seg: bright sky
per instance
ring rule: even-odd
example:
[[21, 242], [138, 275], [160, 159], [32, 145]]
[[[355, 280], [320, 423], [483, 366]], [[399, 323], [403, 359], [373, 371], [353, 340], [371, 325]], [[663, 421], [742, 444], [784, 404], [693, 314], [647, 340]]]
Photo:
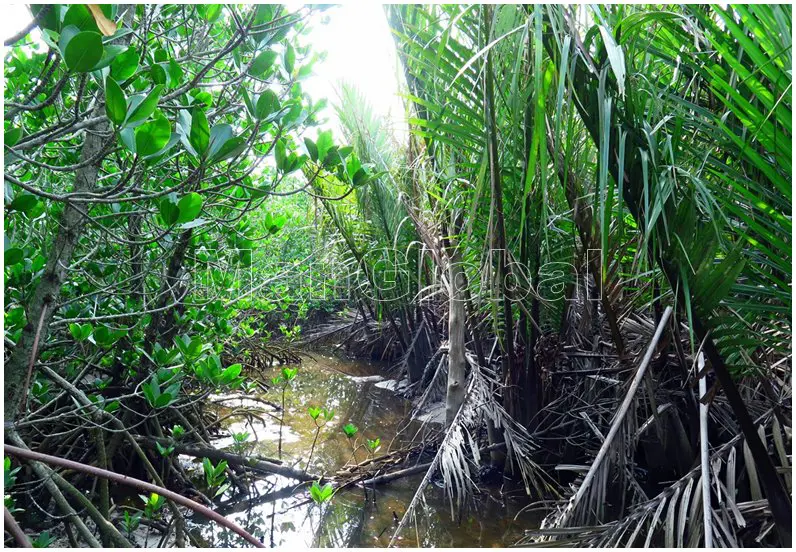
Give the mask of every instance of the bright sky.
[[[310, 22], [311, 32], [308, 39], [314, 51], [327, 51], [326, 59], [315, 64], [315, 74], [304, 82], [303, 87], [315, 101], [325, 96], [332, 105], [338, 101], [337, 91], [342, 82], [355, 85], [371, 105], [374, 112], [388, 120], [396, 138], [401, 141], [407, 133], [403, 103], [398, 94], [402, 80], [394, 44], [383, 8], [379, 3], [359, 2], [332, 7], [315, 15]], [[2, 38], [11, 36], [24, 28], [31, 20], [30, 12], [24, 4], [12, 4], [5, 7], [2, 22]], [[325, 113], [328, 118], [328, 125], [338, 139], [342, 139], [338, 122], [333, 108], [329, 107]], [[297, 6], [301, 3], [289, 3], [288, 6]]]
[[[327, 51], [326, 60], [315, 64], [315, 74], [305, 82], [304, 87], [314, 100], [325, 96], [331, 104], [337, 101], [337, 92], [341, 83], [353, 84], [364, 95], [376, 114], [389, 119], [396, 138], [407, 134], [403, 103], [398, 94], [403, 81], [394, 44], [383, 7], [379, 3], [363, 2], [335, 6], [315, 16], [312, 22], [312, 30], [309, 38], [315, 51]], [[328, 112], [331, 126], [336, 128], [336, 119], [331, 108]], [[327, 18], [327, 25], [319, 23]]]

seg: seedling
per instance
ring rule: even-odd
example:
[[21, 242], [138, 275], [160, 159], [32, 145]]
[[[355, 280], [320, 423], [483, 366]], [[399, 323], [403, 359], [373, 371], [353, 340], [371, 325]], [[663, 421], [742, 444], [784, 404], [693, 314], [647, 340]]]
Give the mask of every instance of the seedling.
[[281, 385], [281, 408], [279, 434], [278, 449], [278, 456], [281, 460], [282, 450], [282, 437], [285, 412], [285, 394], [287, 386], [294, 380], [298, 372], [298, 368], [292, 368], [284, 367], [281, 371], [281, 378], [279, 375], [271, 379], [275, 387]]
[[165, 504], [165, 499], [164, 497], [153, 492], [148, 496], [143, 494], [138, 496], [144, 501], [144, 516], [148, 519], [153, 520], [159, 517], [159, 512]]
[[142, 512], [138, 512], [132, 515], [128, 511], [124, 511], [124, 516], [122, 522], [122, 526], [127, 534], [128, 539], [132, 537], [132, 533], [139, 527], [142, 516]]
[[16, 482], [16, 474], [20, 471], [21, 467], [11, 469], [11, 458], [6, 456], [4, 460], [4, 487], [6, 494], [4, 494], [4, 506], [12, 513], [20, 510], [15, 508], [15, 499], [9, 494], [8, 494], [11, 488]]
[[160, 442], [156, 442], [156, 445], [157, 449], [161, 456], [166, 457], [170, 456], [174, 451], [175, 449], [176, 448], [172, 445], [168, 446], [164, 446], [159, 443]]
[[213, 496], [214, 498], [221, 495], [229, 488], [230, 484], [226, 482], [227, 477], [226, 475], [227, 463], [224, 459], [214, 466], [208, 458], [203, 458], [203, 466], [206, 482], [209, 489], [216, 489]]
[[376, 438], [374, 439], [367, 439], [366, 443], [367, 447], [371, 454], [375, 453], [376, 452], [380, 449], [380, 438]]
[[240, 454], [244, 451], [246, 447], [246, 443], [250, 436], [249, 432], [239, 432], [237, 433], [232, 433], [233, 443], [232, 447], [236, 452]]
[[174, 425], [170, 430], [170, 432], [172, 436], [175, 440], [179, 440], [183, 437], [185, 433], [185, 429], [180, 425]]
[[[326, 408], [313, 407], [309, 407], [308, 412], [316, 427], [315, 433], [310, 453], [307, 461], [306, 470], [309, 470], [310, 464], [314, 453], [314, 449], [316, 445], [320, 430], [324, 426], [334, 417], [334, 411]], [[323, 419], [321, 423], [320, 419], [322, 413]]]
[[36, 539], [32, 540], [31, 543], [34, 548], [47, 548], [55, 541], [55, 537], [51, 536], [48, 531], [43, 531], [38, 535]]
[[315, 481], [310, 488], [310, 493], [311, 497], [316, 504], [322, 504], [329, 501], [335, 493], [332, 485], [328, 483], [321, 487], [319, 482]]
[[358, 431], [358, 429], [354, 424], [350, 423], [344, 425], [342, 429], [348, 438], [351, 439], [355, 436]]

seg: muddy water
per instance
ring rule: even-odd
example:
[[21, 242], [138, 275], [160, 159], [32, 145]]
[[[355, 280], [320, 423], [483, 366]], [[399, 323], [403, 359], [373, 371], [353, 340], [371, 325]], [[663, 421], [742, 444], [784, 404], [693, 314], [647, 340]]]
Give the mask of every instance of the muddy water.
[[[352, 441], [345, 436], [341, 426], [351, 422], [359, 428], [355, 441], [359, 445], [365, 438], [382, 440], [379, 454], [399, 448], [423, 430], [418, 423], [407, 420], [412, 404], [391, 391], [396, 382], [380, 378], [386, 367], [368, 363], [314, 355], [298, 366], [298, 375], [285, 394], [286, 411], [282, 437], [282, 460], [291, 465], [316, 473], [332, 474], [352, 458]], [[288, 495], [297, 482], [274, 476], [255, 483], [260, 497], [227, 499], [221, 511], [261, 539], [267, 545], [282, 547], [383, 547], [387, 546], [422, 477], [418, 475], [379, 486], [366, 497], [362, 488], [353, 487], [338, 492], [328, 504], [316, 505], [310, 500], [306, 487]], [[485, 488], [461, 520], [452, 519], [449, 501], [438, 484], [431, 483], [424, 494], [425, 499], [400, 536], [398, 545], [413, 547], [489, 547], [512, 546], [522, 535], [523, 529], [537, 526], [539, 521], [522, 512], [515, 522], [514, 517], [528, 501], [521, 489]], [[229, 418], [225, 431], [250, 433], [246, 453], [277, 458], [280, 421], [264, 414], [260, 419]], [[242, 540], [195, 515], [188, 522], [209, 546], [239, 546]], [[309, 455], [317, 427], [306, 411], [311, 405], [335, 410], [334, 419], [320, 430], [311, 460]], [[223, 403], [229, 406], [245, 406], [273, 411], [257, 401], [235, 399]], [[273, 390], [259, 398], [275, 403], [281, 402], [281, 395]], [[230, 447], [234, 441], [228, 435], [213, 442], [218, 447]], [[367, 453], [361, 449], [356, 454], [356, 461], [366, 460]], [[281, 496], [276, 500], [263, 500], [273, 492]]]

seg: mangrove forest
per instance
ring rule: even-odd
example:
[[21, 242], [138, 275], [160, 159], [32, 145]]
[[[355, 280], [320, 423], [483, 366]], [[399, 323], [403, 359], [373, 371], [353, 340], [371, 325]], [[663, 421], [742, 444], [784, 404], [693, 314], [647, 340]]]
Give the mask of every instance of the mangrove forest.
[[792, 10], [790, 5], [466, 5], [308, 5], [290, 4], [39, 4], [4, 8], [4, 546], [44, 548], [435, 547], [792, 547]]

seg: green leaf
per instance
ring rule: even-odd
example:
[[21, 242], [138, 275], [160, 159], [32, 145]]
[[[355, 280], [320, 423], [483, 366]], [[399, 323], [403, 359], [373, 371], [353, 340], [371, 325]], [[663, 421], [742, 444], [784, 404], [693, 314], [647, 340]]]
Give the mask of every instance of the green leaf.
[[219, 161], [236, 156], [245, 149], [246, 141], [243, 137], [236, 137], [229, 141], [224, 145], [216, 156], [215, 160]]
[[82, 31], [88, 31], [99, 32], [99, 29], [93, 16], [85, 5], [77, 4], [73, 4], [68, 9], [63, 19], [63, 27], [74, 25]]
[[94, 338], [97, 344], [102, 347], [109, 347], [127, 334], [127, 330], [112, 330], [105, 326], [101, 326], [94, 331]]
[[184, 76], [184, 72], [178, 63], [173, 59], [169, 59], [168, 64], [168, 72], [170, 79], [169, 83], [172, 88], [175, 88], [181, 85]]
[[328, 152], [332, 149], [334, 145], [332, 137], [331, 131], [324, 131], [319, 133], [318, 138], [316, 142], [317, 152], [317, 159], [321, 162], [325, 161]]
[[318, 161], [318, 149], [315, 143], [309, 138], [305, 136], [304, 141], [305, 145], [308, 152], [312, 161]]
[[281, 170], [285, 169], [285, 163], [287, 158], [286, 153], [286, 147], [284, 139], [280, 139], [276, 143], [274, 148], [275, 160], [277, 167]]
[[11, 203], [10, 207], [12, 210], [19, 211], [23, 213], [27, 213], [33, 210], [38, 205], [39, 201], [35, 195], [25, 192], [24, 192], [17, 195]]
[[216, 20], [221, 14], [222, 4], [208, 4], [201, 7], [199, 12], [208, 22], [212, 22]]
[[166, 457], [170, 455], [174, 450], [174, 446], [164, 446], [162, 445], [158, 442], [156, 442], [156, 446], [158, 451], [161, 455], [161, 456]]
[[169, 405], [173, 402], [175, 398], [169, 393], [163, 393], [156, 398], [153, 406], [156, 408], [161, 408], [165, 407]]
[[238, 378], [242, 370], [242, 364], [233, 364], [224, 370], [224, 371], [221, 375], [221, 382], [225, 384], [231, 384], [237, 378]]
[[159, 99], [163, 89], [163, 85], [156, 85], [145, 98], [134, 107], [131, 102], [130, 111], [128, 114], [126, 124], [130, 124], [147, 119], [155, 110]]
[[159, 212], [164, 221], [168, 226], [176, 223], [180, 215], [180, 211], [176, 203], [172, 197], [164, 197], [159, 204]]
[[204, 112], [200, 109], [194, 109], [192, 117], [190, 132], [190, 143], [201, 157], [208, 149], [210, 137], [210, 132], [208, 122]]
[[255, 115], [255, 107], [250, 96], [247, 91], [243, 86], [241, 89], [241, 93], [248, 112], [253, 118]]
[[626, 72], [624, 54], [622, 47], [616, 43], [612, 34], [605, 26], [601, 25], [599, 28], [601, 33], [608, 57], [611, 68], [615, 76], [620, 96], [624, 96], [625, 92], [625, 82]]
[[130, 47], [115, 57], [111, 64], [111, 76], [118, 82], [124, 82], [135, 74], [138, 68], [140, 59], [138, 53], [134, 47]]
[[48, 531], [43, 531], [33, 540], [31, 542], [33, 548], [47, 548], [56, 540], [55, 537], [50, 535]]
[[150, 66], [150, 75], [152, 79], [156, 84], [165, 86], [168, 81], [168, 76], [165, 68], [159, 62]]
[[127, 49], [127, 46], [117, 45], [107, 45], [104, 49], [102, 57], [98, 63], [92, 68], [92, 71], [96, 71], [102, 69], [111, 65], [113, 61], [116, 57]]
[[317, 482], [313, 482], [312, 486], [310, 488], [310, 492], [311, 498], [317, 503], [322, 503], [321, 491], [319, 486]]
[[234, 134], [231, 126], [227, 124], [218, 124], [213, 127], [210, 132], [209, 143], [207, 153], [209, 158], [213, 158], [228, 141], [233, 138]]
[[343, 430], [346, 435], [349, 439], [351, 438], [357, 433], [358, 429], [354, 424], [349, 423], [344, 426], [343, 425]]
[[106, 80], [105, 92], [106, 110], [108, 117], [114, 124], [119, 125], [124, 122], [127, 109], [127, 105], [126, 96], [117, 83], [110, 75]]
[[60, 32], [60, 36], [55, 35], [58, 39], [57, 47], [63, 57], [69, 42], [73, 38], [80, 33], [80, 29], [74, 25], [70, 25], [64, 27]]
[[176, 223], [185, 223], [193, 221], [201, 211], [203, 203], [203, 199], [202, 196], [195, 192], [191, 192], [182, 197], [179, 201], [177, 205], [179, 213]]
[[69, 330], [73, 338], [77, 341], [83, 341], [89, 338], [93, 331], [93, 326], [89, 323], [83, 324], [79, 324], [73, 323], [69, 325]]
[[287, 215], [279, 215], [275, 217], [268, 213], [265, 219], [265, 224], [268, 230], [271, 234], [275, 234], [279, 232], [287, 221]]
[[292, 74], [294, 68], [296, 56], [295, 51], [292, 45], [288, 44], [286, 50], [284, 54], [284, 66], [288, 74]]
[[261, 120], [265, 119], [270, 115], [279, 110], [279, 100], [275, 92], [271, 90], [266, 90], [258, 98], [255, 109], [255, 118]]
[[6, 267], [21, 263], [24, 259], [24, 255], [23, 250], [19, 248], [14, 247], [9, 249], [5, 249], [4, 254], [4, 263], [5, 267]]
[[213, 98], [211, 94], [206, 91], [202, 91], [194, 89], [188, 94], [194, 98], [195, 102], [202, 103], [207, 107], [211, 107], [213, 102]]
[[13, 147], [22, 138], [23, 134], [23, 129], [19, 127], [15, 128], [12, 128], [4, 133], [4, 144], [9, 147]]
[[103, 54], [103, 49], [102, 38], [99, 33], [91, 31], [82, 31], [73, 36], [67, 43], [63, 53], [66, 63], [70, 70], [82, 73], [91, 71], [100, 60]]
[[171, 126], [168, 120], [162, 113], [158, 111], [154, 119], [142, 125], [135, 130], [135, 135], [136, 153], [141, 156], [145, 157], [157, 153], [165, 147], [171, 137]]
[[263, 74], [271, 68], [277, 56], [276, 52], [270, 50], [266, 50], [257, 55], [253, 61], [249, 69], [249, 73], [254, 76], [259, 76]]
[[[54, 31], [58, 31], [61, 27], [61, 23], [64, 12], [67, 8], [66, 6], [57, 4], [53, 5], [35, 4], [30, 5], [31, 12], [37, 19], [41, 28]], [[42, 14], [39, 18], [39, 13], [45, 9], [46, 7], [46, 14]]]

